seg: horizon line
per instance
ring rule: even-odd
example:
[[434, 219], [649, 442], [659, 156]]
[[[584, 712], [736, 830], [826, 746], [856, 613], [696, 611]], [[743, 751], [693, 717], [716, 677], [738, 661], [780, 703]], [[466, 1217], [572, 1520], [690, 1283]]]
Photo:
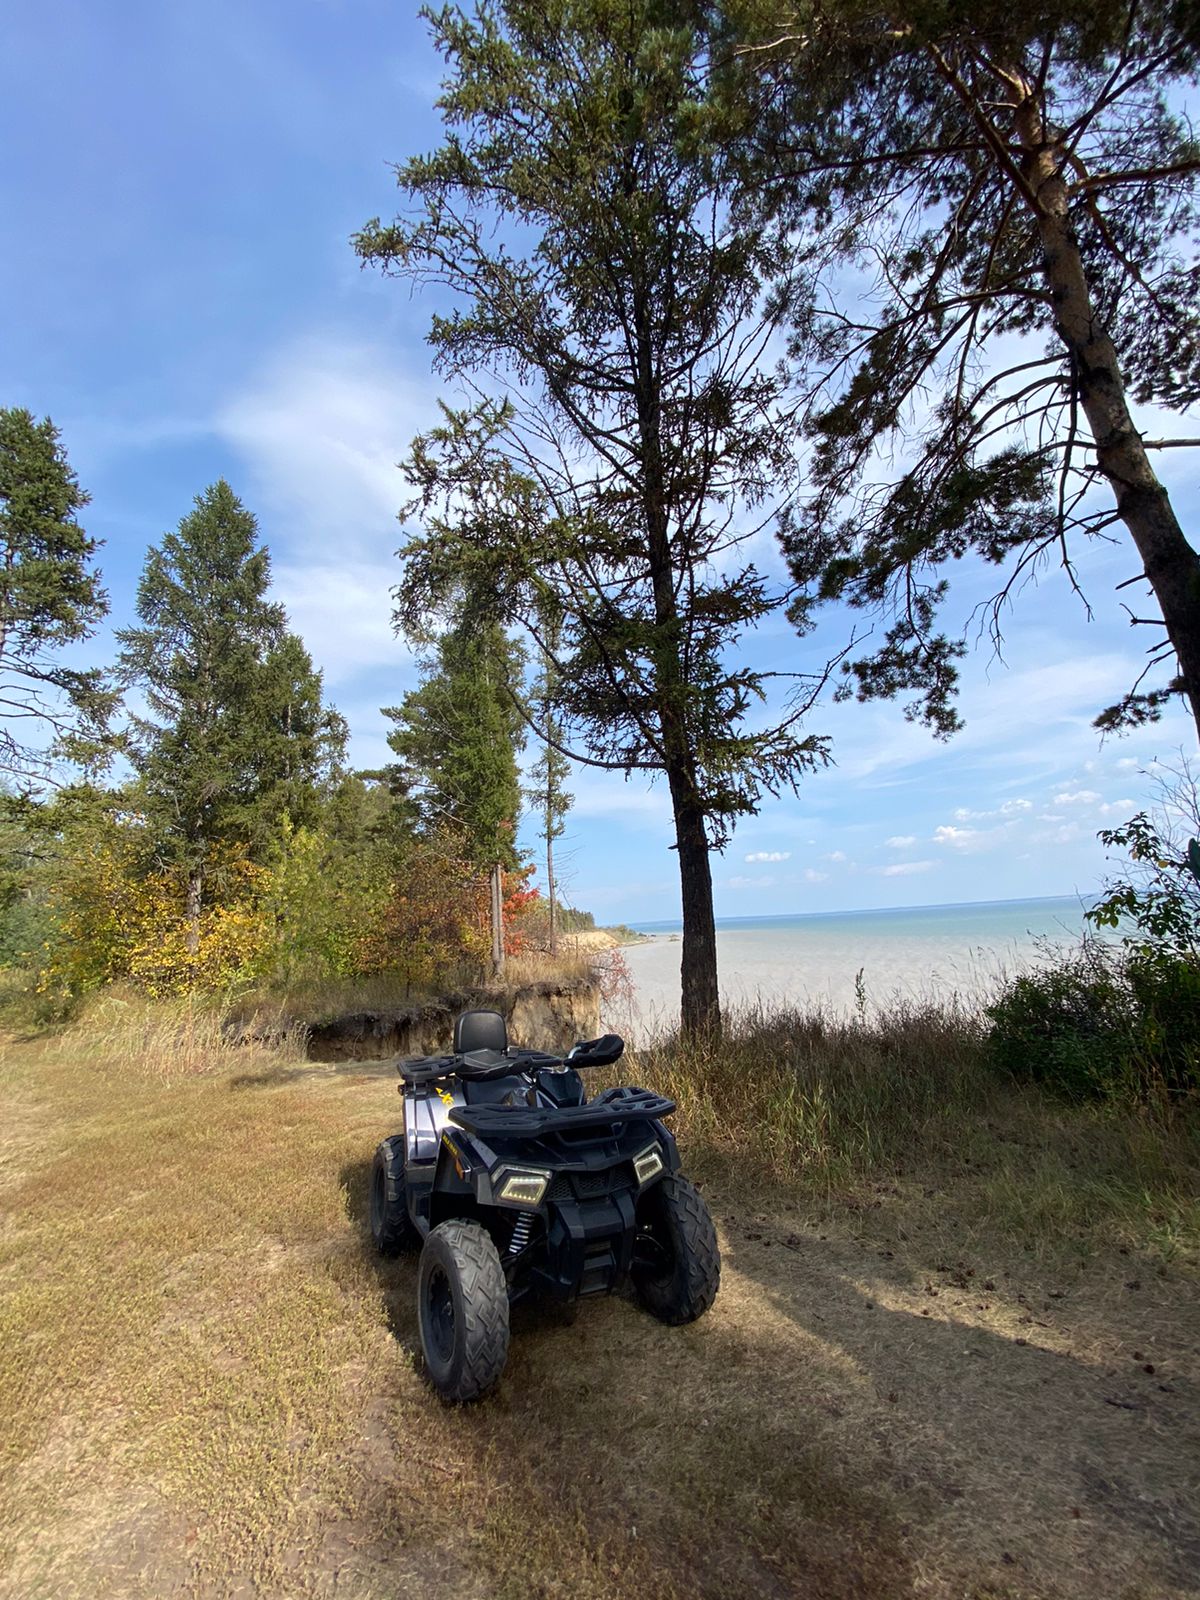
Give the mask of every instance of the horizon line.
[[[885, 907], [871, 907], [822, 911], [754, 913], [714, 918], [717, 927], [734, 923], [816, 919], [834, 917], [902, 914], [911, 912], [974, 908], [979, 907], [1034, 904], [1069, 900], [1080, 901], [1086, 898], [1078, 890], [1065, 893], [970, 901], [930, 903]], [[620, 924], [636, 931], [647, 931], [683, 926], [679, 915], [664, 919], [637, 919]]]

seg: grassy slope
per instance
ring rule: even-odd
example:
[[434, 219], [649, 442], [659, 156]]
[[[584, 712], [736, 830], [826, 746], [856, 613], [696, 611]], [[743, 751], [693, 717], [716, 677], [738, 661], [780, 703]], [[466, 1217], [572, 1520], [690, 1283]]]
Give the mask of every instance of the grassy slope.
[[222, 1051], [206, 1018], [151, 1022], [135, 1011], [117, 1023], [6, 1045], [0, 1076], [0, 1598], [95, 1596], [681, 1596], [1181, 1596], [1192, 1592], [1200, 1545], [1194, 1465], [1200, 1458], [1194, 1141], [1185, 1129], [1163, 1138], [1138, 1121], [1012, 1099], [981, 1083], [969, 1041], [926, 1018], [827, 1036], [795, 1020], [714, 1056], [644, 1058], [636, 1076], [680, 1093], [685, 1146], [717, 1214], [726, 1266], [718, 1306], [694, 1329], [665, 1330], [623, 1302], [517, 1313], [511, 1363], [497, 1397], [472, 1410], [446, 1411], [424, 1386], [415, 1347], [413, 1264], [375, 1262], [360, 1223], [371, 1148], [398, 1120], [395, 1080], [384, 1069], [347, 1072]]

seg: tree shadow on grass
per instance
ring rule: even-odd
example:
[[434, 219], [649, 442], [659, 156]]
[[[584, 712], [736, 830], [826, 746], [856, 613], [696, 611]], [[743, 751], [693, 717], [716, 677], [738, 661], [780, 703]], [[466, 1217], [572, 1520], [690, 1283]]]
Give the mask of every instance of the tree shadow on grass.
[[[514, 1306], [508, 1366], [496, 1393], [475, 1406], [446, 1408], [428, 1386], [425, 1399], [408, 1398], [440, 1419], [470, 1463], [462, 1477], [479, 1488], [465, 1496], [469, 1524], [463, 1531], [484, 1570], [540, 1594], [552, 1571], [563, 1592], [660, 1595], [722, 1600], [746, 1594], [828, 1600], [902, 1596], [915, 1586], [903, 1531], [871, 1477], [830, 1448], [828, 1413], [773, 1372], [770, 1333], [747, 1320], [741, 1307], [721, 1305], [690, 1329], [665, 1328], [622, 1296], [565, 1308], [540, 1299]], [[341, 1172], [357, 1243], [378, 1282], [390, 1333], [421, 1371], [416, 1315], [417, 1256], [383, 1258], [375, 1251], [368, 1224], [369, 1160], [350, 1162]], [[399, 1463], [429, 1419], [397, 1410], [395, 1451]]]
[[251, 1071], [232, 1075], [228, 1080], [229, 1090], [263, 1089], [280, 1087], [294, 1083], [310, 1075], [310, 1070], [302, 1066], [296, 1067], [285, 1067], [275, 1065], [256, 1071]]
[[832, 1244], [758, 1223], [727, 1249], [729, 1266], [752, 1281], [772, 1313], [792, 1323], [794, 1341], [818, 1340], [857, 1380], [856, 1416], [846, 1433], [872, 1432], [899, 1505], [919, 1509], [929, 1543], [975, 1571], [974, 1581], [1045, 1586], [1058, 1594], [1140, 1593], [1147, 1582], [1186, 1592], [1200, 1564], [1200, 1505], [1179, 1464], [1200, 1458], [1200, 1396], [1186, 1374], [1170, 1378], [1129, 1358], [1109, 1367], [1076, 1355], [1053, 1330], [1056, 1303], [1014, 1298], [1019, 1291], [945, 1267], [915, 1277], [880, 1251]]

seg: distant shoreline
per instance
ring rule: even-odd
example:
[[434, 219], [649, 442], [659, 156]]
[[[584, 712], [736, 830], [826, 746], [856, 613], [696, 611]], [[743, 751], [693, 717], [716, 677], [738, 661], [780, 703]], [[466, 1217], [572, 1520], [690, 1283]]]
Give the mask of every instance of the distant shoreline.
[[[811, 921], [893, 916], [902, 917], [925, 913], [960, 911], [979, 911], [1024, 905], [1045, 906], [1056, 904], [1086, 907], [1098, 897], [1098, 891], [1085, 895], [1073, 892], [1068, 894], [1013, 897], [1003, 899], [925, 904], [830, 911], [818, 911], [721, 917], [715, 918], [716, 928], [742, 928]], [[682, 921], [676, 919], [640, 921], [630, 925], [630, 930], [649, 937], [682, 932]]]
[[651, 942], [652, 936], [626, 925], [615, 925], [609, 927], [573, 930], [560, 933], [559, 938], [560, 945], [573, 948], [577, 952], [598, 951]]

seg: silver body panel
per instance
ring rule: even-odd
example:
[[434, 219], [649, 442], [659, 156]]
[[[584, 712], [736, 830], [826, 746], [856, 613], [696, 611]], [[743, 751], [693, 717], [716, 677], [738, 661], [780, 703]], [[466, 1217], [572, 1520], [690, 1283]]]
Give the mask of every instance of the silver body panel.
[[456, 1082], [452, 1089], [439, 1091], [433, 1088], [408, 1089], [403, 1093], [406, 1147], [405, 1152], [406, 1162], [416, 1165], [436, 1161], [443, 1133], [447, 1125], [450, 1109], [467, 1103], [461, 1088]]

